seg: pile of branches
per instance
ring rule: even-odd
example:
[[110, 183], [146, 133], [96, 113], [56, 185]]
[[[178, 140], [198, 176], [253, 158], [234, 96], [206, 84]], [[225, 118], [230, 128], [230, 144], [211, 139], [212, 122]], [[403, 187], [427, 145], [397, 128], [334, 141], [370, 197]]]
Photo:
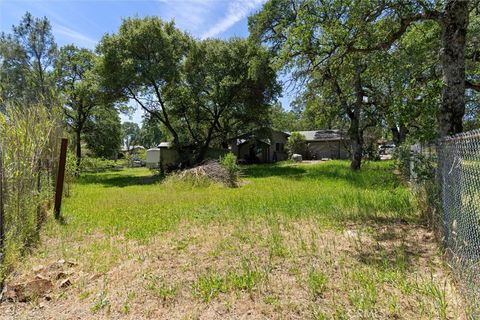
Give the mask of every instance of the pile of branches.
[[192, 168], [177, 172], [173, 176], [178, 180], [191, 182], [195, 185], [204, 185], [210, 183], [208, 182], [221, 183], [227, 185], [231, 185], [231, 176], [226, 168], [223, 164], [218, 161], [214, 160], [208, 160], [202, 164], [193, 168]]

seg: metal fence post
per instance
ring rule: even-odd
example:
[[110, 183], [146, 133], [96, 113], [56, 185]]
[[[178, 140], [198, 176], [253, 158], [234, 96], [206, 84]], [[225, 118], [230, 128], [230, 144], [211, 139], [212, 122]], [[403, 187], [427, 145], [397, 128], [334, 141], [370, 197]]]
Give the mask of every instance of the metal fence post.
[[56, 183], [55, 200], [54, 211], [55, 219], [59, 220], [60, 216], [61, 204], [62, 200], [64, 180], [65, 176], [66, 157], [67, 151], [68, 139], [62, 138], [61, 142], [60, 155], [59, 159], [57, 179]]

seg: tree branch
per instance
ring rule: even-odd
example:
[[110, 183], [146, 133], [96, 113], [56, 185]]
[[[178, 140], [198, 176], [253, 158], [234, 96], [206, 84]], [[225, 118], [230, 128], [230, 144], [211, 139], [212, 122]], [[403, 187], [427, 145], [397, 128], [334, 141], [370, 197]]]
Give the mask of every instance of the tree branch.
[[471, 89], [476, 91], [479, 92], [480, 92], [480, 83], [474, 83], [468, 80], [465, 81], [465, 86], [467, 89]]

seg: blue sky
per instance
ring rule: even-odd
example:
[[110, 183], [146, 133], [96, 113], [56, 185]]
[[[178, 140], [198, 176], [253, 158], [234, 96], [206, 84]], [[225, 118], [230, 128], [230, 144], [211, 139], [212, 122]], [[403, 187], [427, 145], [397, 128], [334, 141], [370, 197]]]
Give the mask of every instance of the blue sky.
[[[0, 0], [0, 31], [10, 32], [12, 25], [17, 24], [27, 10], [37, 17], [46, 16], [51, 22], [55, 39], [60, 46], [73, 43], [79, 46], [94, 49], [96, 44], [105, 33], [113, 33], [117, 31], [123, 18], [134, 16], [158, 16], [166, 20], [174, 20], [179, 28], [198, 38], [216, 37], [227, 38], [234, 36], [248, 37], [247, 17], [261, 8], [265, 0], [43, 0]], [[132, 117], [133, 121], [140, 122], [142, 113], [139, 109]], [[281, 99], [284, 107], [288, 107], [290, 98], [287, 96]], [[122, 116], [122, 120], [128, 120], [128, 117]]]

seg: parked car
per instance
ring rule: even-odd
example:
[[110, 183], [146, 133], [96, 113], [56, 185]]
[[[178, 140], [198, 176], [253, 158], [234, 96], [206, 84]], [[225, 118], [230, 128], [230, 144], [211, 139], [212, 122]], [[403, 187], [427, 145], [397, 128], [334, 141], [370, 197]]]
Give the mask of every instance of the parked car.
[[138, 158], [134, 158], [133, 160], [132, 158], [132, 167], [142, 167], [146, 166], [146, 162], [143, 160]]

